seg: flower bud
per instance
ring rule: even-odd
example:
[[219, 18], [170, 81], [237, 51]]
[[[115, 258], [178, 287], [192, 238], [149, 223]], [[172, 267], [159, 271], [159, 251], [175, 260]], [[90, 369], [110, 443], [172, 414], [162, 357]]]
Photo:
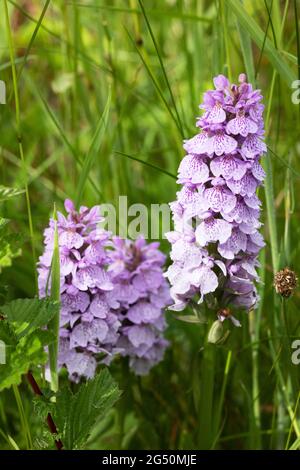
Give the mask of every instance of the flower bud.
[[224, 325], [223, 324], [220, 320], [216, 320], [212, 325], [209, 331], [207, 339], [209, 343], [216, 344], [222, 344], [227, 338], [229, 334], [229, 331], [224, 329]]

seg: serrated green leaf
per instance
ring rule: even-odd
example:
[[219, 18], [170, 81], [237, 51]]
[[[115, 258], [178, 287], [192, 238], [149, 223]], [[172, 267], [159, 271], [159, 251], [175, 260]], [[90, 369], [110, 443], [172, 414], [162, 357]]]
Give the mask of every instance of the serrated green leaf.
[[0, 340], [4, 342], [7, 345], [16, 345], [17, 343], [17, 338], [13, 328], [12, 327], [6, 320], [0, 320]]
[[24, 190], [12, 188], [7, 187], [0, 185], [0, 202], [2, 202], [12, 198], [18, 196], [23, 193], [24, 193]]
[[18, 338], [19, 339], [39, 328], [48, 324], [51, 319], [56, 315], [59, 309], [59, 303], [48, 299], [17, 299], [1, 307], [1, 311], [7, 319], [15, 327], [15, 331]]
[[53, 340], [53, 335], [47, 331], [35, 331], [24, 337], [15, 345], [7, 345], [6, 350], [6, 364], [0, 365], [0, 391], [13, 385], [21, 383], [21, 377], [33, 366], [44, 364], [47, 360], [47, 355], [45, 352], [44, 347]]
[[116, 383], [106, 368], [92, 379], [81, 385], [79, 391], [73, 395], [69, 388], [64, 388], [57, 394], [56, 403], [56, 408], [54, 414], [54, 419], [62, 440], [65, 449], [78, 449], [83, 447], [86, 442], [93, 427], [97, 420], [107, 413], [118, 399], [121, 394]]

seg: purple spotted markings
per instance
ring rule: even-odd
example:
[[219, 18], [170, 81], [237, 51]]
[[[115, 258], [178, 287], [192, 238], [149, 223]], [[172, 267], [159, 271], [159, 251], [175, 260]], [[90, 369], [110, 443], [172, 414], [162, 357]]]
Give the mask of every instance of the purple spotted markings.
[[[98, 225], [102, 220], [98, 205], [92, 208], [82, 207], [77, 213], [71, 200], [65, 200], [66, 216], [58, 212], [58, 227], [61, 275], [60, 283], [61, 293], [59, 366], [67, 368], [70, 380], [77, 382], [83, 377], [88, 378], [93, 377], [99, 362], [109, 365], [116, 356], [128, 357], [130, 368], [138, 375], [147, 374], [152, 366], [161, 361], [168, 343], [164, 337], [165, 323], [164, 308], [171, 303], [168, 283], [163, 275], [164, 256], [159, 249], [159, 243], [148, 244], [142, 237], [134, 242], [114, 237]], [[50, 220], [49, 226], [44, 233], [45, 249], [38, 263], [39, 292], [41, 297], [47, 296], [51, 278], [50, 269], [53, 251], [54, 221]]]
[[240, 74], [238, 85], [230, 84], [227, 78], [221, 75], [214, 79], [215, 90], [206, 91], [200, 108], [204, 111], [195, 124], [201, 129], [198, 134], [184, 142], [183, 146], [187, 153], [181, 162], [178, 171], [178, 183], [183, 186], [177, 194], [177, 200], [170, 204], [173, 216], [174, 230], [166, 235], [172, 246], [171, 251], [172, 263], [165, 274], [171, 284], [171, 295], [174, 301], [170, 309], [182, 311], [192, 302], [205, 303], [208, 294], [217, 300], [216, 316], [221, 322], [229, 318], [235, 326], [240, 326], [240, 322], [232, 315], [220, 315], [220, 310], [233, 312], [253, 309], [257, 305], [258, 299], [255, 283], [259, 280], [256, 270], [258, 266], [258, 253], [265, 243], [260, 232], [260, 201], [256, 194], [256, 190], [263, 182], [265, 174], [259, 160], [265, 152], [262, 96], [259, 90], [254, 90], [251, 84], [247, 83], [245, 74]]

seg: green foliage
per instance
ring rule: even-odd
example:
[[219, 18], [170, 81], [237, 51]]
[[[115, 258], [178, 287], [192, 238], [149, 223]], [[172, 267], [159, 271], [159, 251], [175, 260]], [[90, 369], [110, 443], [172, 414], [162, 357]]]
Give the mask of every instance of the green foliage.
[[54, 413], [54, 419], [66, 449], [78, 449], [84, 447], [85, 444], [95, 423], [103, 416], [107, 413], [109, 409], [113, 406], [120, 396], [120, 392], [115, 381], [112, 378], [107, 369], [104, 369], [92, 379], [81, 385], [78, 392], [73, 395], [68, 387], [64, 388], [57, 394], [56, 401], [56, 407]]
[[50, 395], [46, 398], [43, 396], [35, 398], [34, 402], [35, 410], [43, 421], [45, 417], [50, 411], [58, 430], [58, 434], [63, 443], [65, 449], [80, 449], [84, 447], [94, 427], [109, 411], [120, 397], [120, 392], [116, 383], [110, 374], [107, 369], [103, 369], [92, 379], [80, 385], [78, 390], [74, 393], [70, 390], [69, 386], [65, 386], [56, 394], [55, 401], [50, 401]]
[[283, 78], [286, 82], [289, 87], [291, 84], [297, 77], [295, 73], [289, 67], [279, 52], [268, 37], [265, 37], [265, 34], [258, 24], [246, 11], [241, 4], [240, 0], [227, 0], [228, 7], [231, 8], [237, 17], [240, 23], [242, 28], [246, 30], [250, 35], [252, 39], [258, 46], [260, 48], [264, 47], [265, 53], [274, 67]]
[[50, 332], [39, 328], [46, 326], [50, 320], [57, 312], [59, 307], [58, 303], [47, 300], [29, 299], [18, 299], [7, 304], [1, 308], [1, 313], [5, 316], [0, 321], [0, 339], [5, 343], [6, 359], [6, 363], [0, 366], [0, 390], [11, 387], [12, 385], [20, 383], [22, 375], [26, 373], [30, 367], [45, 364], [47, 357], [44, 347], [54, 341], [54, 335]]
[[14, 234], [9, 231], [7, 226], [10, 221], [6, 219], [0, 218], [0, 274], [2, 269], [11, 266], [13, 258], [20, 256], [21, 250], [19, 247], [22, 238], [19, 234]]
[[83, 196], [84, 188], [90, 172], [92, 165], [100, 150], [101, 144], [102, 144], [106, 129], [107, 126], [111, 100], [111, 91], [109, 88], [107, 99], [103, 113], [101, 114], [97, 124], [96, 129], [82, 167], [82, 171], [79, 180], [75, 201], [78, 206]]
[[0, 202], [6, 201], [19, 195], [24, 193], [24, 190], [17, 189], [6, 187], [2, 185], [0, 185]]
[[37, 329], [48, 324], [51, 319], [59, 312], [59, 302], [46, 299], [18, 299], [10, 302], [0, 308], [0, 310], [15, 329], [16, 334], [18, 339], [21, 339], [22, 337], [31, 333]]
[[[35, 331], [24, 337], [14, 344], [8, 344], [6, 347], [6, 364], [0, 366], [0, 391], [13, 385], [21, 382], [22, 377], [29, 369], [31, 367], [44, 364], [47, 359], [47, 355], [44, 350], [44, 347], [53, 341], [53, 336], [48, 331]], [[9, 337], [11, 343], [14, 337]], [[0, 324], [0, 329], [2, 329], [2, 321]]]

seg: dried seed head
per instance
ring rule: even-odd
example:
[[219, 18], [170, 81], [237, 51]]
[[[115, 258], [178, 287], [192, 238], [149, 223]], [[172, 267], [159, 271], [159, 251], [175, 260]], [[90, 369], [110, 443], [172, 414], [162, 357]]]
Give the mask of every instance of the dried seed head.
[[284, 268], [275, 274], [274, 281], [274, 285], [276, 292], [282, 296], [282, 297], [286, 298], [290, 297], [293, 293], [293, 292], [297, 285], [298, 279], [295, 272], [288, 268]]

